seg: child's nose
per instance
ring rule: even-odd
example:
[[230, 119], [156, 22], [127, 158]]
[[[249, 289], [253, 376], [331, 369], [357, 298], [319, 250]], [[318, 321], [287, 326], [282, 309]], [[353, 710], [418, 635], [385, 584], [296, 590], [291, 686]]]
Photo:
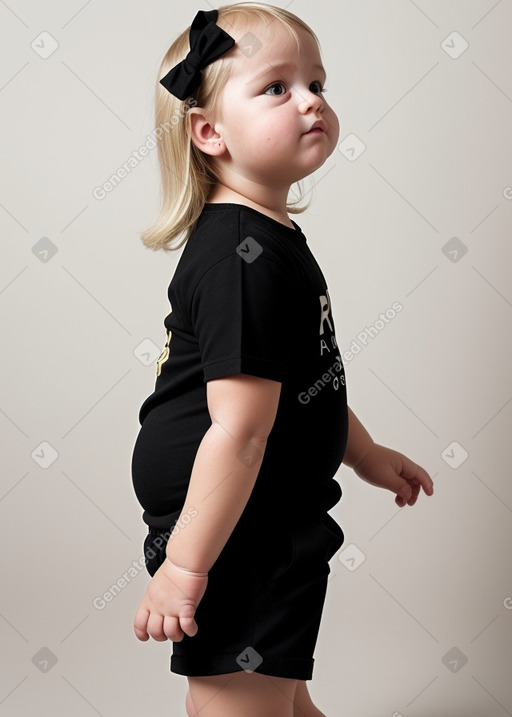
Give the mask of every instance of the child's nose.
[[312, 109], [316, 111], [320, 111], [324, 109], [325, 104], [322, 96], [308, 89], [301, 93], [299, 104], [299, 111], [304, 114]]

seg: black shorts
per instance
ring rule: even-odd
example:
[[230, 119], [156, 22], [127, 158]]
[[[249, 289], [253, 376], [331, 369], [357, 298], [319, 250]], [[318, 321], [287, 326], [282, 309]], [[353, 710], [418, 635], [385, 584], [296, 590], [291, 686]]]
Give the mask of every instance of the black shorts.
[[[344, 535], [340, 526], [327, 512], [320, 516], [294, 525], [260, 525], [256, 531], [240, 520], [210, 571], [206, 591], [194, 614], [199, 631], [192, 637], [185, 634], [181, 641], [174, 643], [169, 669], [178, 675], [201, 676], [222, 674], [245, 670], [272, 676], [303, 680], [312, 680], [315, 650], [326, 593], [330, 567], [328, 563], [344, 542]], [[150, 528], [144, 543], [147, 570], [152, 577], [165, 559], [165, 549], [172, 527], [166, 530]]]

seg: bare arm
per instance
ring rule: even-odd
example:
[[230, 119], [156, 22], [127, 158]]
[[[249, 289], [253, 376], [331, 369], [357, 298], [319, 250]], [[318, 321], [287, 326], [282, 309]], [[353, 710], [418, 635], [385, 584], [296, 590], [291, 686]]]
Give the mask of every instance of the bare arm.
[[349, 422], [349, 429], [347, 445], [343, 459], [343, 463], [350, 468], [354, 468], [360, 462], [365, 458], [374, 444], [373, 440], [362, 424], [355, 415], [352, 410], [348, 406]]
[[434, 491], [433, 482], [429, 474], [420, 466], [403, 454], [374, 442], [369, 434], [349, 407], [349, 433], [343, 463], [354, 470], [356, 474], [366, 482], [374, 486], [388, 489], [396, 494], [395, 502], [400, 508], [407, 504], [411, 506], [415, 504], [421, 487], [427, 495], [432, 496]]
[[262, 461], [268, 437], [275, 420], [281, 387], [279, 382], [243, 374], [239, 374], [207, 382], [208, 409], [212, 418], [212, 425], [205, 434], [198, 449], [194, 463], [187, 495], [180, 517], [194, 508], [197, 513], [184, 528], [171, 535], [166, 548], [167, 557], [176, 565], [197, 572], [208, 572], [217, 559], [236, 525], [251, 495]]

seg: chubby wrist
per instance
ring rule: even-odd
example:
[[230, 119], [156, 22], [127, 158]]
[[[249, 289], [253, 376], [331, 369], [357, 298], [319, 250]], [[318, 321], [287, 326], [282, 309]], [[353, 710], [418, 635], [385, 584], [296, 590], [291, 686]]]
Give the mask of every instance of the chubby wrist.
[[204, 572], [194, 571], [182, 566], [175, 563], [170, 559], [168, 555], [166, 555], [166, 560], [175, 568], [181, 571], [190, 575], [203, 577], [208, 576], [209, 572]]
[[347, 444], [344, 455], [343, 462], [347, 467], [354, 469], [365, 459], [375, 445], [373, 440], [368, 432], [349, 406], [348, 409], [349, 427]]
[[357, 461], [351, 468], [356, 472], [372, 451], [376, 444], [372, 439], [371, 444], [367, 445]]
[[352, 451], [343, 459], [343, 463], [348, 467], [355, 471], [359, 466], [367, 457], [370, 453], [376, 444], [370, 437], [364, 444], [363, 446], [357, 448], [357, 452]]
[[165, 548], [165, 553], [166, 561], [182, 572], [194, 575], [200, 575], [204, 576], [208, 575], [211, 565], [202, 552], [194, 548], [194, 540], [188, 541], [184, 535], [184, 531], [175, 531], [174, 527]]

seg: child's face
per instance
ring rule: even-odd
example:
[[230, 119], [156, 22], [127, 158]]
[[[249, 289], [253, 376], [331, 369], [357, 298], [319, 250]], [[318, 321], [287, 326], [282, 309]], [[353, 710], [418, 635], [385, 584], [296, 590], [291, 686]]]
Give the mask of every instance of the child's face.
[[[280, 23], [275, 20], [268, 28], [261, 24], [253, 27], [252, 32], [262, 44], [249, 58], [237, 45], [233, 50], [231, 75], [220, 97], [214, 125], [224, 142], [227, 151], [217, 159], [221, 168], [225, 162], [229, 170], [257, 182], [277, 187], [289, 185], [308, 175], [323, 165], [336, 146], [339, 134], [339, 124], [336, 114], [327, 104], [321, 91], [326, 78], [317, 44], [312, 35], [297, 27], [301, 48], [299, 53], [294, 39]], [[323, 130], [310, 131], [316, 121], [321, 121]], [[234, 36], [237, 42], [247, 33], [247, 28]]]

